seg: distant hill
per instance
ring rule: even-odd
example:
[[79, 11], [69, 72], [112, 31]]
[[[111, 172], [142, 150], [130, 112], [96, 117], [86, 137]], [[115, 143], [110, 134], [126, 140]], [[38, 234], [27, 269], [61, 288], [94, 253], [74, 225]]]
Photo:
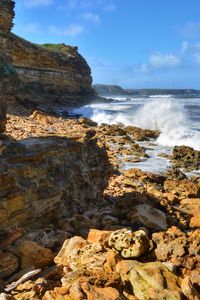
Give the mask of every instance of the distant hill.
[[98, 95], [102, 96], [106, 96], [113, 95], [111, 96], [118, 95], [126, 95], [127, 93], [123, 88], [117, 85], [109, 85], [99, 84], [95, 84], [94, 86], [93, 84], [93, 89], [95, 90]]
[[190, 89], [124, 89], [121, 87], [117, 85], [96, 84], [92, 86], [96, 92], [99, 96], [121, 96], [125, 95], [135, 97], [146, 97], [154, 95], [172, 95], [176, 97], [200, 97], [200, 90]]

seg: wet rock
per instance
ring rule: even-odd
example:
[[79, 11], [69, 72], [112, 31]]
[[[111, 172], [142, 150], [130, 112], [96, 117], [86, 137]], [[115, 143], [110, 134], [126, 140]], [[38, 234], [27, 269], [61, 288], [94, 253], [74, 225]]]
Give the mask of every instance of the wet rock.
[[109, 246], [114, 248], [119, 251], [124, 258], [132, 258], [139, 257], [145, 253], [149, 248], [150, 246], [149, 239], [147, 233], [143, 230], [139, 230], [134, 232], [130, 230], [126, 229], [122, 229], [114, 232], [110, 235], [109, 242]]
[[177, 300], [183, 298], [183, 294], [180, 288], [181, 280], [177, 276], [172, 273], [164, 266], [160, 262], [142, 263], [135, 261], [131, 260], [119, 262], [116, 269], [119, 273], [122, 278], [124, 282], [130, 281], [133, 288], [134, 294], [139, 300], [143, 300], [152, 299], [157, 300], [164, 299], [168, 300], [172, 299]]
[[175, 146], [173, 149], [171, 160], [173, 165], [174, 165], [179, 168], [182, 168], [188, 172], [193, 170], [197, 170], [200, 169], [200, 151], [194, 149], [188, 146]]
[[168, 225], [167, 224], [166, 215], [161, 211], [157, 209], [145, 204], [140, 204], [142, 205], [137, 205], [133, 207], [127, 217], [131, 222], [132, 223], [139, 223], [140, 225], [150, 229], [156, 230], [160, 230], [167, 229]]
[[7, 277], [11, 275], [16, 271], [19, 266], [19, 260], [15, 255], [10, 252], [7, 251], [3, 253], [0, 250], [0, 278], [2, 278]]
[[167, 171], [165, 174], [165, 175], [167, 178], [168, 179], [176, 179], [180, 180], [183, 179], [187, 179], [187, 176], [178, 168], [175, 167], [171, 168], [168, 170]]
[[28, 266], [33, 265], [37, 268], [43, 267], [47, 265], [53, 261], [53, 254], [51, 250], [40, 245], [34, 242], [30, 241], [25, 241], [22, 246], [22, 252], [24, 257], [23, 266]]
[[159, 136], [160, 132], [156, 130], [147, 130], [132, 126], [127, 126], [129, 127], [125, 127], [124, 129], [126, 132], [128, 134], [132, 136], [133, 136], [134, 139], [140, 141], [149, 140], [151, 138], [155, 139], [156, 138]]

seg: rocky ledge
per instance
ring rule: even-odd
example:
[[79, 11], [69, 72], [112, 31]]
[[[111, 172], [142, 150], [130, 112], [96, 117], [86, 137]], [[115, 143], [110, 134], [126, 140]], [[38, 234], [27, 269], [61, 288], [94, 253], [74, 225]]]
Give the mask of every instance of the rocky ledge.
[[121, 172], [119, 167], [125, 155], [134, 161], [146, 157], [145, 149], [139, 146], [137, 140], [154, 138], [160, 133], [153, 131], [146, 131], [138, 128], [104, 125], [99, 126], [93, 121], [83, 118], [66, 120], [62, 118], [54, 117], [35, 111], [29, 116], [21, 117], [9, 114], [7, 124], [7, 139], [1, 140], [1, 182], [0, 195], [1, 199], [0, 216], [0, 269], [1, 299], [38, 300], [49, 300], [58, 299], [65, 300], [92, 299], [96, 300], [135, 299], [143, 300], [154, 299], [186, 299], [197, 300], [200, 296], [200, 178], [189, 178], [180, 175], [178, 169], [167, 174], [160, 175], [142, 171], [136, 168]]

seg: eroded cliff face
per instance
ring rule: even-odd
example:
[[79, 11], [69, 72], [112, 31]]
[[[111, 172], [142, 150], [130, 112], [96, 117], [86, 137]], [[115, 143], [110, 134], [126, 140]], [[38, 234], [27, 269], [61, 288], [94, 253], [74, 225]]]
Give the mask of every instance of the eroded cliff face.
[[[76, 213], [81, 214], [85, 211], [100, 205], [104, 188], [106, 186], [111, 169], [105, 150], [97, 145], [96, 140], [92, 138], [93, 133], [89, 128], [85, 128], [78, 123], [73, 123], [72, 128], [69, 122], [63, 121], [62, 126], [59, 123], [52, 136], [46, 132], [52, 126], [48, 122], [48, 117], [44, 117], [45, 121], [44, 126], [46, 126], [43, 136], [28, 138], [16, 141], [5, 141], [0, 147], [1, 152], [0, 169], [0, 230], [7, 232], [15, 228], [21, 227], [27, 230], [31, 227], [38, 228], [45, 224], [54, 224], [63, 217], [71, 217]], [[33, 120], [37, 115], [32, 118], [34, 128], [37, 128], [37, 122]], [[42, 124], [42, 119], [38, 124]]]
[[[52, 50], [29, 42], [11, 33], [10, 32], [13, 26], [14, 8], [14, 1], [10, 1], [0, 0], [0, 51], [10, 57], [13, 65], [18, 75], [19, 81], [18, 87], [15, 92], [17, 101], [28, 107], [37, 107], [45, 110], [50, 110], [52, 106], [61, 105], [72, 106], [84, 104], [92, 100], [95, 93], [91, 86], [92, 82], [91, 72], [90, 68], [84, 58], [77, 52], [77, 47], [73, 47], [64, 45], [57, 45], [56, 49]], [[10, 104], [12, 106], [12, 100]]]

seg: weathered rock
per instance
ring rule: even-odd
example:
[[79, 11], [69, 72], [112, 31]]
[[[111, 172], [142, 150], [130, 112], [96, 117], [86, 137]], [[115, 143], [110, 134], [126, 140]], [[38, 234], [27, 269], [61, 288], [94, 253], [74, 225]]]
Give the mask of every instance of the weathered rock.
[[164, 299], [169, 300], [174, 299], [180, 299], [180, 300], [184, 297], [180, 288], [181, 280], [177, 276], [172, 273], [164, 266], [160, 262], [142, 263], [135, 261], [123, 261], [118, 263], [116, 271], [117, 270], [122, 278], [124, 282], [130, 281], [133, 288], [134, 294], [139, 300], [144, 300], [153, 299], [157, 300]]
[[185, 169], [187, 171], [197, 170], [200, 169], [200, 151], [194, 149], [188, 146], [175, 146], [173, 149], [171, 160], [174, 166]]
[[[0, 48], [2, 52], [11, 57], [12, 63], [17, 72], [19, 81], [16, 90], [16, 101], [26, 107], [39, 107], [44, 110], [52, 112], [61, 104], [71, 106], [87, 103], [94, 99], [95, 93], [91, 86], [92, 80], [90, 68], [84, 58], [77, 51], [78, 48], [61, 44], [56, 45], [52, 44], [36, 45], [21, 38], [9, 32], [13, 26], [14, 10], [14, 1], [8, 0], [0, 0]], [[9, 99], [9, 108], [16, 112], [20, 110], [16, 106], [14, 99]]]
[[122, 257], [127, 258], [132, 258], [139, 257], [146, 252], [149, 248], [150, 247], [149, 240], [147, 233], [143, 230], [140, 230], [133, 232], [130, 230], [126, 229], [122, 229], [114, 232], [110, 235], [109, 242], [109, 246], [112, 247], [121, 252]]
[[[77, 125], [79, 129], [75, 131], [69, 129], [66, 133], [66, 124], [64, 120], [63, 131], [66, 137], [58, 137], [54, 136], [50, 137], [31, 138], [20, 141], [8, 141], [5, 145], [0, 164], [0, 229], [10, 230], [11, 228], [20, 227], [25, 228], [35, 223], [39, 228], [43, 225], [52, 224], [64, 217], [71, 217], [78, 213], [81, 215], [91, 207], [101, 201], [103, 195], [103, 191], [110, 173], [112, 169], [108, 161], [107, 154], [103, 148], [99, 148], [95, 140], [88, 139], [82, 127]], [[59, 120], [54, 134], [62, 135], [62, 131], [59, 131]], [[41, 130], [41, 134], [46, 135], [45, 124]], [[93, 223], [89, 222], [84, 236]], [[84, 230], [85, 222], [82, 227]], [[80, 128], [83, 132], [79, 132]], [[101, 164], [97, 163], [101, 160]]]
[[[12, 94], [12, 90], [14, 86], [16, 78], [16, 74], [14, 70], [9, 61], [9, 58], [4, 55], [0, 52], [0, 134], [4, 132], [5, 131], [6, 123], [7, 98], [8, 99]], [[1, 43], [1, 38], [0, 41]]]
[[133, 207], [127, 217], [132, 223], [139, 223], [140, 225], [150, 229], [158, 230], [167, 229], [168, 225], [167, 224], [166, 215], [161, 211], [157, 209], [145, 204], [140, 204], [142, 205], [137, 205]]
[[108, 244], [108, 241], [110, 236], [112, 232], [111, 231], [107, 231], [92, 229], [91, 228], [88, 234], [87, 240], [89, 243], [93, 243]]
[[[192, 281], [190, 277], [191, 276], [187, 276], [182, 280], [181, 287], [182, 291], [185, 296], [190, 300], [196, 300], [200, 299], [200, 294], [197, 290], [194, 283]], [[197, 285], [199, 290], [200, 284], [196, 285], [196, 287]]]
[[145, 140], [149, 140], [149, 138], [153, 138], [154, 139], [158, 137], [160, 133], [159, 131], [155, 130], [147, 130], [143, 129], [133, 126], [129, 126], [124, 128], [124, 129], [126, 132], [126, 133], [134, 137], [135, 140], [141, 141]]
[[194, 231], [187, 233], [182, 232], [181, 230], [175, 227], [171, 227], [167, 232], [154, 233], [152, 237], [153, 241], [156, 243], [157, 247], [155, 251], [158, 260], [164, 261], [168, 261], [172, 262], [175, 266], [184, 266], [188, 269], [195, 269], [200, 270], [200, 258], [199, 254], [200, 248], [200, 230], [198, 229]]
[[68, 266], [69, 262], [68, 258], [70, 254], [74, 249], [79, 250], [84, 247], [87, 243], [83, 238], [75, 236], [76, 237], [74, 237], [70, 239], [65, 241], [60, 251], [56, 257], [54, 258], [54, 262], [59, 265], [66, 266]]
[[40, 245], [34, 242], [30, 241], [25, 241], [22, 246], [22, 252], [26, 261], [24, 261], [22, 262], [23, 266], [28, 266], [33, 265], [37, 268], [43, 267], [46, 266], [53, 261], [53, 254], [51, 250]]
[[182, 198], [193, 198], [200, 197], [200, 184], [193, 182], [190, 180], [182, 179], [184, 180], [166, 180], [164, 183], [164, 187], [165, 191], [175, 194]]
[[0, 31], [7, 33], [9, 33], [11, 30], [13, 26], [14, 10], [14, 5], [15, 5], [14, 1], [10, 0], [0, 0]]
[[17, 269], [19, 265], [19, 260], [15, 255], [10, 252], [6, 251], [8, 252], [1, 253], [0, 251], [0, 278], [8, 277], [9, 276], [13, 274]]

